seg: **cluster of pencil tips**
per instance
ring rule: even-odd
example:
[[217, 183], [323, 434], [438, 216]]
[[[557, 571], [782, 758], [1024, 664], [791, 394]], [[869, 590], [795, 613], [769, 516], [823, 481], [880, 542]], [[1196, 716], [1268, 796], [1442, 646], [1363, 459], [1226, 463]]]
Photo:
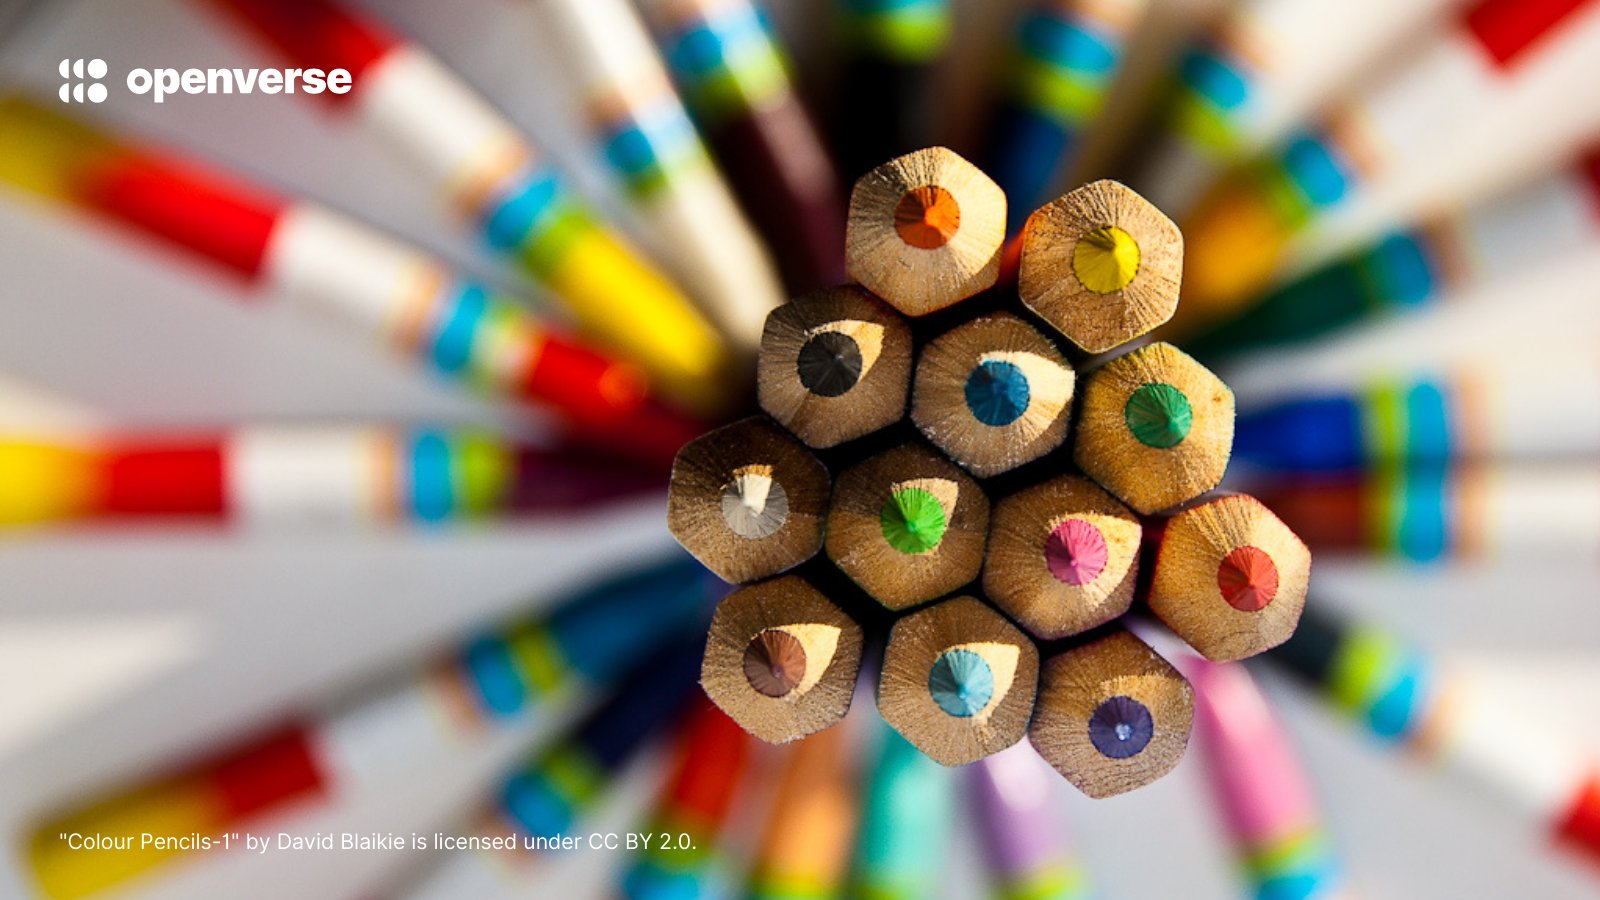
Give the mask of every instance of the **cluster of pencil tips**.
[[[1554, 714], [1529, 725], [1534, 705], [1308, 595], [1312, 551], [1423, 561], [1592, 559], [1600, 542], [1600, 302], [1600, 0], [1021, 0], [958, 20], [952, 0], [834, 0], [836, 104], [818, 123], [766, 13], [752, 0], [528, 0], [613, 205], [599, 204], [545, 146], [421, 43], [339, 0], [193, 0], [200, 16], [282, 65], [351, 72], [353, 91], [303, 98], [382, 145], [504, 269], [481, 274], [345, 212], [107, 128], [67, 106], [0, 91], [0, 183], [17, 196], [67, 207], [226, 277], [213, 292], [297, 316], [515, 411], [505, 428], [245, 423], [193, 433], [0, 434], [0, 527], [167, 518], [297, 530], [567, 514], [658, 489], [670, 462], [667, 527], [686, 551], [605, 576], [366, 688], [319, 698], [288, 720], [109, 791], [88, 778], [82, 797], [22, 815], [25, 888], [58, 899], [144, 886], [221, 835], [263, 830], [450, 769], [467, 752], [510, 738], [526, 746], [471, 815], [433, 836], [433, 858], [384, 890], [414, 900], [545, 895], [540, 852], [569, 846], [644, 772], [655, 790], [623, 810], [640, 836], [603, 891], [640, 900], [938, 896], [958, 807], [997, 897], [1078, 900], [1093, 891], [1062, 820], [1061, 779], [1094, 799], [1135, 791], [1173, 770], [1194, 740], [1244, 886], [1259, 900], [1347, 896], [1350, 885], [1306, 772], [1252, 673], [1287, 673], [1372, 735], [1485, 794], [1501, 819], [1600, 859], [1600, 765]], [[991, 44], [997, 79], [944, 77]], [[845, 716], [868, 693], [881, 716]]]
[[[857, 181], [848, 216], [845, 266], [856, 283], [799, 297], [768, 316], [758, 359], [758, 399], [767, 415], [724, 426], [686, 445], [673, 467], [667, 523], [679, 542], [717, 575], [743, 586], [721, 603], [712, 622], [701, 678], [708, 696], [747, 730], [768, 742], [788, 742], [820, 731], [845, 717], [868, 643], [857, 598], [813, 577], [783, 574], [820, 553], [874, 603], [893, 614], [877, 677], [878, 709], [900, 735], [939, 763], [956, 767], [991, 756], [1024, 737], [1071, 783], [1096, 798], [1132, 790], [1168, 772], [1183, 755], [1193, 716], [1192, 690], [1179, 671], [1117, 622], [1137, 601], [1209, 660], [1242, 660], [1285, 642], [1300, 619], [1309, 580], [1310, 552], [1264, 505], [1246, 495], [1203, 496], [1221, 482], [1233, 442], [1234, 396], [1213, 374], [1168, 343], [1149, 343], [1088, 372], [1080, 389], [1069, 356], [1109, 352], [1165, 323], [1177, 306], [1182, 263], [1182, 237], [1173, 223], [1126, 186], [1106, 180], [1081, 187], [1033, 212], [1020, 234], [1016, 284], [999, 287], [1007, 219], [1006, 196], [992, 180], [952, 151], [931, 147], [888, 161]], [[908, 317], [941, 320], [936, 335], [919, 340]], [[1034, 324], [1035, 318], [1070, 344], [1065, 352]]]

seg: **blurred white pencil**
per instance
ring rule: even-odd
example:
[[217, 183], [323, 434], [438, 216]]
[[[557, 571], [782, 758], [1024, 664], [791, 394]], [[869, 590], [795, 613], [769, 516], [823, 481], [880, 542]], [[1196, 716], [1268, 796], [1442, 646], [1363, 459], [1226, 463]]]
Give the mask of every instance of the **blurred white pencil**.
[[1183, 215], [1227, 164], [1250, 157], [1284, 136], [1288, 130], [1386, 56], [1423, 25], [1464, 0], [1391, 0], [1380, 9], [1346, 0], [1245, 0], [1212, 27], [1208, 34], [1175, 62], [1181, 66], [1180, 83], [1162, 124], [1163, 131], [1141, 170], [1137, 187], [1170, 215]]
[[668, 253], [663, 262], [679, 276], [737, 346], [753, 352], [768, 312], [785, 299], [768, 254], [714, 165], [674, 89], [644, 25], [625, 0], [531, 0], [551, 38], [549, 45], [558, 55], [582, 100], [597, 147], [627, 195]]

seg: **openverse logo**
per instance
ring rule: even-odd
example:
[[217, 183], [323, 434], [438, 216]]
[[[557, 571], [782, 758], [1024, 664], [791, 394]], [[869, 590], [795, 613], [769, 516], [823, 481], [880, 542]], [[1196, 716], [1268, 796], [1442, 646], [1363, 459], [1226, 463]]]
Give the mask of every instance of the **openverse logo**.
[[[58, 95], [62, 102], [85, 102], [100, 103], [105, 101], [108, 95], [108, 88], [98, 81], [106, 76], [108, 69], [106, 62], [102, 59], [87, 60], [80, 58], [75, 60], [69, 59], [62, 59], [57, 70], [64, 82], [59, 88]], [[94, 82], [90, 83], [82, 81], [86, 77]], [[75, 85], [72, 79], [80, 79]]]
[[[152, 97], [156, 103], [163, 103], [168, 96], [182, 94], [295, 94], [348, 93], [353, 85], [352, 74], [346, 69], [295, 68], [283, 69], [232, 68], [188, 69], [158, 68], [135, 68], [127, 75], [126, 86], [135, 95]], [[103, 59], [63, 59], [58, 68], [64, 82], [57, 93], [62, 102], [104, 102], [108, 95], [108, 88], [97, 81], [107, 75], [108, 67]], [[72, 82], [87, 77], [95, 83]]]

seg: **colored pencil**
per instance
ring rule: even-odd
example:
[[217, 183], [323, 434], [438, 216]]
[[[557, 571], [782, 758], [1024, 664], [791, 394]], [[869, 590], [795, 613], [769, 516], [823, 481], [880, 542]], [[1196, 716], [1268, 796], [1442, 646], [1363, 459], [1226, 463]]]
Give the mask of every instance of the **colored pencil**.
[[1018, 233], [1031, 211], [1052, 197], [1067, 174], [1082, 134], [1099, 118], [1128, 39], [1145, 14], [1149, 0], [1032, 0], [1023, 11], [1009, 53], [996, 112], [987, 132], [986, 167], [1005, 192], [1009, 202], [1008, 231]]
[[978, 477], [991, 477], [1055, 451], [1066, 440], [1075, 380], [1074, 369], [1053, 343], [1024, 321], [1006, 312], [970, 320], [938, 337], [923, 348], [918, 361], [910, 416], [924, 436], [959, 464]]
[[853, 188], [848, 213], [845, 259], [850, 277], [906, 315], [919, 316], [942, 309], [993, 286], [998, 278], [1005, 232], [1006, 196], [991, 179], [962, 157], [943, 147], [929, 147], [897, 157], [862, 175]]
[[1593, 556], [1600, 542], [1600, 472], [1588, 464], [1505, 466], [1471, 464], [1452, 466], [1425, 463], [1407, 466], [1384, 466], [1367, 473], [1287, 479], [1254, 486], [1253, 491], [1314, 549], [1341, 552], [1359, 551], [1425, 562], [1446, 558], [1559, 558], [1564, 555]]
[[627, 197], [665, 249], [668, 263], [738, 349], [753, 354], [767, 313], [786, 299], [765, 248], [748, 223], [700, 140], [638, 15], [625, 0], [542, 0], [534, 6], [577, 91], [587, 99], [585, 110], [596, 147]]
[[424, 48], [328, 0], [212, 0], [295, 65], [349, 69], [356, 87], [349, 95], [323, 94], [354, 120], [405, 155], [413, 170], [435, 188], [455, 213], [474, 225], [491, 247], [515, 261], [523, 271], [563, 301], [587, 335], [642, 366], [661, 389], [703, 407], [720, 405], [723, 385], [718, 382], [729, 357], [726, 344], [676, 287], [608, 226], [523, 133]]
[[747, 882], [749, 900], [825, 900], [839, 895], [845, 887], [857, 817], [857, 787], [849, 763], [851, 755], [845, 728], [815, 734], [790, 748]]
[[1137, 193], [1115, 181], [1103, 180], [1080, 187], [1029, 215], [1022, 237], [1019, 290], [1023, 303], [1087, 353], [1102, 353], [1147, 333], [1171, 318], [1177, 305], [1183, 262], [1183, 237], [1174, 223]]
[[768, 240], [791, 292], [811, 290], [843, 282], [843, 186], [820, 135], [791, 82], [790, 63], [764, 12], [749, 0], [647, 0], [641, 5], [661, 43], [664, 57], [691, 113], [748, 213]]
[[669, 640], [635, 668], [571, 732], [522, 762], [496, 790], [496, 798], [474, 828], [482, 836], [507, 836], [517, 841], [513, 848], [449, 853], [432, 871], [408, 881], [405, 893], [410, 896], [493, 897], [493, 885], [523, 881], [527, 859], [541, 850], [537, 841], [560, 839], [604, 800], [624, 769], [683, 712], [685, 706], [695, 694], [693, 672], [699, 656], [699, 640]]
[[1321, 823], [1314, 794], [1292, 742], [1276, 720], [1271, 708], [1245, 668], [1190, 659], [1180, 662], [1197, 695], [1195, 730], [1212, 793], [1237, 853], [1242, 873], [1253, 897], [1263, 900], [1279, 898], [1325, 898], [1345, 896], [1345, 886], [1340, 864]]
[[1377, 380], [1352, 391], [1304, 391], [1240, 414], [1236, 428], [1234, 458], [1266, 469], [1295, 472], [1342, 472], [1366, 470], [1401, 462], [1433, 464], [1488, 459], [1586, 458], [1600, 455], [1600, 368], [1591, 354], [1541, 353], [1536, 360], [1482, 360], [1432, 376], [1423, 374]]
[[669, 490], [667, 523], [670, 531], [689, 552], [726, 581], [741, 583], [776, 574], [813, 557], [822, 546], [822, 529], [829, 502], [828, 472], [809, 450], [764, 417], [756, 416], [717, 429], [687, 444], [675, 461]]
[[932, 75], [951, 43], [953, 18], [950, 0], [837, 0], [843, 64], [837, 78], [836, 99], [831, 136], [841, 171], [847, 179], [856, 178], [887, 159], [933, 144], [940, 115]]
[[1134, 635], [1118, 627], [1107, 634], [1057, 654], [1042, 662], [1037, 705], [1028, 733], [1030, 741], [1041, 757], [1084, 794], [1097, 799], [1117, 795], [1147, 785], [1170, 771], [1182, 757], [1188, 742], [1193, 713], [1193, 688], [1174, 667]]
[[880, 743], [866, 779], [849, 892], [851, 896], [881, 900], [916, 900], [936, 895], [944, 877], [950, 826], [956, 811], [954, 774], [927, 757], [893, 730], [880, 726]]
[[[658, 836], [650, 848], [637, 853], [621, 879], [620, 894], [630, 900], [687, 900], [728, 895], [729, 862], [719, 844], [729, 817], [745, 783], [751, 749], [749, 736], [732, 720], [706, 700], [699, 699], [683, 728], [672, 770], [648, 820], [647, 833]], [[671, 835], [670, 843], [660, 838]]]
[[[1250, 409], [1300, 393], [1352, 390], [1373, 380], [1442, 375], [1482, 365], [1490, 382], [1499, 368], [1548, 363], [1557, 371], [1571, 371], [1581, 385], [1586, 377], [1572, 360], [1590, 355], [1600, 326], [1600, 248], [1595, 248], [1536, 266], [1523, 277], [1480, 285], [1421, 315], [1391, 318], [1379, 327], [1362, 328], [1309, 344], [1259, 353], [1226, 363], [1227, 382]], [[1485, 346], [1509, 351], [1484, 355]]]
[[[1547, 121], [1551, 111], [1526, 98], [1559, 96], [1592, 83], [1600, 72], [1600, 6], [1589, 0], [1478, 0], [1461, 11], [1458, 21], [1407, 53], [1402, 65], [1361, 95], [1341, 103], [1335, 112], [1291, 135], [1258, 160], [1226, 177], [1183, 223], [1189, 246], [1183, 302], [1171, 325], [1171, 334], [1186, 334], [1233, 317], [1257, 300], [1294, 254], [1315, 240], [1315, 253], [1330, 255], [1391, 225], [1408, 211], [1426, 213], [1426, 207], [1462, 197], [1552, 150], [1565, 157], [1594, 130], [1588, 119], [1575, 116], [1545, 136], [1521, 120]], [[1450, 157], [1462, 145], [1474, 151]]]
[[1145, 600], [1152, 612], [1194, 649], [1212, 661], [1230, 661], [1252, 656], [1281, 643], [1293, 632], [1303, 609], [1310, 577], [1311, 555], [1305, 545], [1267, 506], [1247, 495], [1235, 494], [1207, 499], [1187, 507], [1153, 526], [1159, 535]]
[[700, 678], [706, 694], [745, 730], [768, 743], [786, 743], [833, 726], [844, 718], [851, 703], [863, 649], [863, 631], [852, 618], [798, 576], [786, 576], [736, 590], [719, 605], [712, 622]]
[[884, 606], [897, 611], [950, 592], [976, 578], [982, 564], [990, 505], [976, 481], [923, 444], [906, 444], [868, 458], [838, 475], [825, 530], [826, 554], [842, 571]]
[[987, 598], [1036, 637], [1047, 640], [1066, 637], [1112, 621], [1128, 611], [1133, 601], [1138, 572], [1142, 529], [1139, 519], [1117, 500], [1084, 477], [1063, 475], [999, 500], [994, 507], [982, 584]]
[[912, 367], [912, 335], [906, 322], [894, 310], [857, 286], [850, 285], [822, 290], [797, 298], [768, 316], [758, 360], [758, 399], [764, 411], [812, 447], [828, 448], [892, 424], [904, 417]]
[[1229, 461], [1234, 425], [1234, 396], [1214, 374], [1168, 343], [1154, 343], [1117, 358], [1089, 374], [1084, 381], [1074, 457], [1080, 469], [1137, 512], [1148, 514], [1184, 503], [1217, 486]]
[[1600, 246], [1600, 148], [1590, 147], [1576, 160], [1481, 202], [1432, 218], [1412, 228], [1391, 232], [1364, 247], [1274, 290], [1236, 318], [1185, 343], [1186, 349], [1203, 359], [1268, 347], [1299, 344], [1381, 317], [1430, 308], [1480, 284], [1514, 278], [1539, 263]]
[[549, 451], [469, 430], [402, 430], [374, 427], [249, 427], [214, 435], [150, 436], [122, 435], [77, 440], [0, 434], [0, 526], [33, 526], [83, 520], [195, 520], [268, 528], [415, 522], [431, 523], [584, 507], [654, 487], [653, 478], [570, 454]]
[[1056, 778], [1031, 745], [1020, 743], [969, 766], [965, 772], [969, 804], [977, 826], [992, 887], [989, 895], [997, 900], [1085, 900], [1091, 895], [1088, 876], [1067, 835], [1058, 803], [1052, 801]]
[[897, 620], [890, 632], [878, 688], [878, 707], [885, 721], [930, 758], [945, 766], [965, 765], [1005, 749], [1021, 740], [1033, 711], [1039, 668], [1039, 654], [1031, 640], [992, 609], [970, 596], [945, 600]]
[[[565, 708], [590, 688], [612, 683], [664, 641], [699, 626], [715, 589], [705, 572], [687, 559], [680, 558], [590, 588], [552, 611], [479, 636], [417, 674], [307, 713], [301, 720], [92, 803], [68, 811], [34, 829], [27, 859], [37, 889], [54, 898], [77, 897], [125, 884], [189, 854], [175, 849], [139, 848], [138, 836], [158, 823], [161, 833], [218, 837], [233, 828], [258, 824], [293, 806], [411, 778], [447, 761], [458, 746], [479, 742], [503, 726]], [[71, 833], [132, 836], [132, 850], [74, 851], [58, 835]]]
[[1526, 827], [1595, 859], [1600, 859], [1600, 763], [1575, 737], [1563, 733], [1559, 715], [1540, 718], [1541, 727], [1531, 732], [1517, 725], [1528, 716], [1524, 696], [1494, 696], [1475, 684], [1467, 673], [1440, 667], [1423, 649], [1371, 623], [1350, 621], [1314, 606], [1292, 639], [1265, 657], [1318, 690], [1325, 699], [1384, 743], [1402, 747], [1435, 769], [1441, 769], [1493, 802], [1501, 820]]
[[645, 396], [639, 373], [567, 337], [507, 297], [459, 275], [437, 259], [317, 204], [277, 196], [235, 177], [206, 170], [176, 156], [131, 145], [17, 97], [0, 99], [0, 180], [92, 212], [219, 265], [313, 321], [339, 323], [353, 335], [387, 347], [451, 378], [519, 400], [543, 403], [580, 422], [614, 420], [636, 410]]
[[1252, 157], [1284, 137], [1289, 131], [1392, 55], [1462, 0], [1408, 0], [1387, 4], [1380, 15], [1339, 0], [1246, 0], [1223, 14], [1196, 45], [1178, 54], [1182, 64], [1157, 137], [1139, 171], [1139, 186], [1157, 205], [1175, 215], [1187, 213], [1228, 165]]

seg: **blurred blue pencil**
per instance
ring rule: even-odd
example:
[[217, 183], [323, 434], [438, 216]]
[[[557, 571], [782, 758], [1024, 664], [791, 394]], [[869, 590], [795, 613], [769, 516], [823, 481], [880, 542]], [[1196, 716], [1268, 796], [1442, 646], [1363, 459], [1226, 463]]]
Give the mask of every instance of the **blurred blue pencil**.
[[[372, 693], [362, 693], [338, 705], [194, 763], [41, 824], [34, 830], [29, 855], [33, 877], [41, 893], [57, 898], [78, 897], [126, 884], [186, 855], [175, 849], [138, 848], [137, 836], [154, 822], [170, 833], [213, 835], [268, 819], [290, 807], [418, 776], [431, 766], [447, 763], [452, 751], [533, 714], [548, 716], [575, 700], [580, 690], [612, 683], [665, 640], [703, 626], [716, 591], [714, 578], [686, 557], [674, 556], [671, 562], [635, 572], [587, 590], [550, 612], [477, 637], [429, 669]], [[61, 834], [124, 834], [132, 831], [135, 850], [73, 851]]]
[[880, 721], [875, 723], [880, 740], [875, 761], [867, 777], [851, 881], [851, 896], [884, 900], [915, 900], [935, 895], [943, 877], [949, 832], [954, 810], [954, 784], [952, 771], [937, 763]]
[[1065, 176], [1080, 137], [1099, 115], [1119, 67], [1125, 43], [1143, 15], [1149, 0], [1035, 0], [1023, 14], [1011, 49], [996, 117], [987, 135], [986, 170], [1008, 195], [1008, 232], [1017, 233], [1033, 210], [1051, 198]]
[[1600, 455], [1600, 359], [1593, 355], [1545, 354], [1535, 359], [1485, 359], [1440, 376], [1417, 375], [1376, 381], [1355, 388], [1301, 393], [1252, 409], [1242, 408], [1235, 428], [1234, 459], [1266, 468], [1289, 471], [1352, 471], [1390, 462], [1441, 463], [1465, 459], [1582, 458]]
[[1309, 606], [1294, 637], [1263, 657], [1313, 687], [1325, 701], [1347, 715], [1383, 743], [1404, 749], [1494, 803], [1501, 821], [1543, 834], [1600, 860], [1600, 763], [1575, 737], [1565, 732], [1560, 708], [1552, 705], [1549, 716], [1538, 715], [1537, 705], [1553, 700], [1521, 693], [1495, 693], [1459, 672], [1443, 668], [1422, 649], [1371, 623], [1348, 620], [1318, 605]]
[[697, 691], [696, 678], [704, 636], [687, 639], [670, 640], [629, 674], [603, 703], [592, 710], [572, 732], [524, 763], [503, 783], [493, 807], [480, 824], [475, 838], [458, 837], [467, 845], [435, 848], [452, 851], [437, 868], [405, 891], [405, 896], [474, 897], [491, 896], [509, 884], [522, 883], [530, 874], [527, 864], [535, 851], [594, 849], [583, 841], [571, 846], [571, 827], [603, 802], [622, 772], [661, 731], [681, 716], [686, 700]]

